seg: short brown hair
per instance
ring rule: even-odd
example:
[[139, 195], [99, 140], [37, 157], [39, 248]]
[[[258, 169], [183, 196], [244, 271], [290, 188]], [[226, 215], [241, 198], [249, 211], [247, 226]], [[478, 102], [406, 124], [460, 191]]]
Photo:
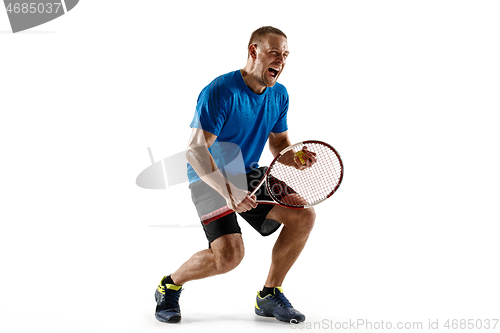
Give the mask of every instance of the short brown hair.
[[286, 38], [288, 37], [279, 29], [275, 28], [271, 26], [264, 26], [254, 31], [251, 36], [250, 39], [248, 46], [252, 44], [254, 44], [265, 36], [269, 34], [275, 34], [280, 35]]

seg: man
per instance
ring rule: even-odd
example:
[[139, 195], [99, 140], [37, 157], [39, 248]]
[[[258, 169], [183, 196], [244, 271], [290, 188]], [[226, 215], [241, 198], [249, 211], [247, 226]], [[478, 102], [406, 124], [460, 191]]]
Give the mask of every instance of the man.
[[[244, 247], [240, 228], [236, 218], [236, 212], [265, 237], [284, 225], [272, 251], [272, 262], [263, 290], [257, 293], [255, 311], [257, 315], [272, 317], [282, 321], [297, 323], [305, 320], [305, 316], [291, 306], [283, 293], [282, 284], [287, 273], [298, 257], [304, 247], [315, 221], [315, 213], [312, 208], [297, 210], [271, 205], [257, 205], [256, 200], [270, 198], [266, 190], [254, 195], [230, 182], [223, 171], [222, 159], [228, 154], [220, 151], [221, 143], [228, 142], [239, 146], [243, 157], [248, 184], [252, 188], [252, 180], [261, 178], [266, 168], [257, 168], [257, 162], [268, 139], [271, 152], [275, 157], [282, 150], [291, 145], [288, 135], [286, 117], [288, 109], [288, 95], [285, 87], [276, 81], [284, 68], [289, 53], [286, 35], [278, 29], [271, 27], [262, 27], [252, 33], [248, 47], [247, 64], [243, 69], [220, 76], [203, 90], [198, 99], [196, 114], [191, 125], [193, 129], [188, 148], [188, 173], [193, 200], [200, 216], [227, 204], [234, 212], [203, 227], [209, 243], [209, 248], [196, 253], [172, 274], [162, 279], [155, 293], [157, 304], [155, 315], [158, 320], [164, 322], [180, 322], [181, 316], [178, 301], [182, 287], [186, 282], [228, 272], [238, 266], [244, 255]], [[305, 166], [296, 158], [290, 159], [289, 164], [299, 169], [307, 168], [314, 163], [314, 156], [309, 155]]]

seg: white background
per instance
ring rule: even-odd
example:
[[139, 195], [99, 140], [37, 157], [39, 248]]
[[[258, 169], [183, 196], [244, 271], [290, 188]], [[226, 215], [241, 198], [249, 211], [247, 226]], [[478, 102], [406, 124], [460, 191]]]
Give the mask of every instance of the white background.
[[[226, 275], [188, 283], [181, 298], [183, 324], [167, 325], [155, 321], [153, 292], [160, 279], [207, 245], [202, 229], [194, 226], [197, 216], [185, 183], [166, 190], [147, 190], [135, 186], [136, 176], [151, 163], [146, 147], [151, 147], [156, 161], [184, 150], [199, 91], [217, 76], [245, 66], [247, 42], [252, 30], [264, 25], [275, 25], [288, 35], [290, 58], [280, 80], [290, 93], [289, 130], [292, 140], [319, 139], [333, 144], [342, 155], [346, 170], [343, 184], [333, 198], [317, 208], [318, 219], [308, 245], [285, 281], [284, 290], [293, 305], [307, 316], [308, 323], [365, 319], [373, 322], [422, 321], [425, 329], [430, 320], [500, 318], [499, 221], [499, 149], [500, 5], [495, 1], [251, 1], [245, 2], [85, 1], [58, 19], [22, 33], [11, 34], [7, 14], [0, 10], [0, 259], [0, 332], [146, 332], [218, 330], [226, 331], [289, 330], [289, 325], [253, 315], [254, 296], [265, 280], [276, 235], [262, 238], [242, 223], [247, 255], [239, 267]], [[270, 163], [267, 151], [260, 164]]]

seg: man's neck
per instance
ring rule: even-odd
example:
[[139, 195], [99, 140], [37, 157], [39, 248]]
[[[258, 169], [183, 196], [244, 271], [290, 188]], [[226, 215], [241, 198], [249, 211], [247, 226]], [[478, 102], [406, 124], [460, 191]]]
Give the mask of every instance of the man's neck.
[[253, 92], [260, 95], [264, 93], [266, 89], [266, 86], [262, 85], [258, 79], [245, 67], [245, 68], [241, 69], [240, 72], [247, 87]]

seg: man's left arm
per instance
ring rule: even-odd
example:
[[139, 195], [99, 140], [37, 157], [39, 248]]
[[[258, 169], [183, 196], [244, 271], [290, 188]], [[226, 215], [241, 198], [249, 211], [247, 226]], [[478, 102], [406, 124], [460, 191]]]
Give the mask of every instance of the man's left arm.
[[292, 144], [290, 140], [288, 135], [288, 131], [285, 131], [281, 133], [271, 133], [269, 137], [269, 148], [273, 156], [274, 157], [278, 156], [281, 151]]
[[[317, 154], [307, 151], [307, 147], [304, 147], [303, 150], [307, 158], [305, 164], [302, 164], [298, 157], [290, 150], [281, 157], [279, 161], [280, 163], [294, 167], [301, 170], [311, 166], [316, 162], [315, 155]], [[275, 133], [271, 132], [269, 139], [269, 147], [271, 152], [274, 157], [278, 156], [282, 150], [288, 147], [292, 144], [289, 138], [287, 130], [281, 133]]]

